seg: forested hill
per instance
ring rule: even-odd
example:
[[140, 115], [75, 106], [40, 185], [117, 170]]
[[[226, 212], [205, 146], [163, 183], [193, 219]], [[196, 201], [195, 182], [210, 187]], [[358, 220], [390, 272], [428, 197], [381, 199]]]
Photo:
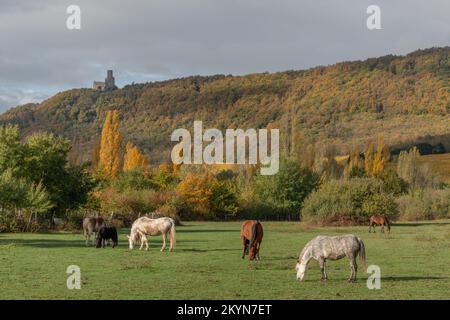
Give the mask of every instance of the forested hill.
[[265, 127], [280, 128], [283, 145], [293, 151], [315, 142], [321, 145], [334, 144], [344, 152], [352, 146], [362, 146], [369, 140], [381, 135], [390, 146], [398, 146], [415, 141], [442, 142], [450, 151], [450, 70], [449, 63], [450, 47], [419, 50], [404, 56], [390, 55], [363, 61], [345, 62], [325, 67], [320, 66], [308, 70], [253, 74], [242, 76], [196, 76], [160, 82], [128, 85], [121, 89], [111, 92], [99, 92], [92, 89], [75, 89], [59, 93], [40, 104], [29, 104], [13, 108], [0, 116], [0, 123], [10, 123], [19, 124], [25, 134], [44, 130], [68, 137], [74, 142], [74, 153], [79, 161], [89, 159], [92, 143], [98, 136], [107, 110], [119, 109], [121, 117], [121, 129], [125, 138], [135, 143], [150, 155], [150, 161], [154, 162], [170, 155], [170, 134], [174, 129], [182, 127], [192, 130], [194, 120], [203, 120], [204, 128], [260, 128]]

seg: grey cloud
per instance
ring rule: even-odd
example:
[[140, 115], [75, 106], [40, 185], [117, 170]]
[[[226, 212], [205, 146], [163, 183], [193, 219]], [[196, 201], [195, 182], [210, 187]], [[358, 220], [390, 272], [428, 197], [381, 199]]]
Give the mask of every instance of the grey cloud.
[[[421, 48], [450, 45], [450, 2], [445, 0], [416, 0], [400, 1], [378, 0], [189, 0], [131, 0], [126, 2], [117, 0], [45, 0], [39, 1], [1, 0], [0, 8], [0, 87], [47, 87], [48, 95], [57, 88], [86, 87], [93, 80], [102, 80], [106, 68], [113, 68], [120, 86], [130, 82], [150, 81], [195, 74], [230, 73], [234, 74], [307, 68], [319, 64], [324, 65], [346, 60], [362, 59], [391, 53], [402, 54]], [[82, 12], [82, 31], [70, 31], [65, 28], [66, 8], [72, 4], [80, 5]], [[382, 9], [382, 30], [370, 31], [366, 28], [366, 7], [376, 2]], [[19, 101], [9, 100], [5, 105], [12, 106]]]
[[48, 97], [48, 93], [31, 90], [22, 90], [14, 88], [0, 88], [0, 110], [9, 107], [13, 105], [21, 105], [23, 104], [39, 102]]

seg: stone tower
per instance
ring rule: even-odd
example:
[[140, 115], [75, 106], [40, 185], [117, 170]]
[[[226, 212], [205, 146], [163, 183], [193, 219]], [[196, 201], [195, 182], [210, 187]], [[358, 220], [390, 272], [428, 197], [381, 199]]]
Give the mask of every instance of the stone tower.
[[107, 76], [105, 80], [105, 90], [114, 90], [116, 88], [115, 85], [115, 78], [113, 76], [113, 70], [108, 70], [107, 72]]
[[107, 73], [107, 77], [106, 77], [104, 82], [94, 81], [93, 84], [93, 89], [99, 90], [102, 91], [109, 91], [117, 89], [117, 88], [115, 85], [115, 79], [113, 76], [113, 70], [108, 70]]

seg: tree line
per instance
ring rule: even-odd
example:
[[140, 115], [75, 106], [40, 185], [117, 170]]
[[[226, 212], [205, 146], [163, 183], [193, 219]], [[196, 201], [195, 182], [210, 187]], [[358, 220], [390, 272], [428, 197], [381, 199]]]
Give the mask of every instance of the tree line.
[[121, 132], [120, 114], [116, 109], [106, 113], [99, 141], [93, 147], [91, 161], [80, 165], [70, 164], [67, 158], [72, 146], [67, 139], [43, 132], [33, 134], [23, 139], [17, 126], [9, 125], [0, 128], [0, 231], [32, 231], [52, 227], [57, 217], [65, 228], [79, 228], [83, 216], [100, 213], [118, 226], [129, 226], [137, 217], [157, 211], [179, 220], [227, 220], [248, 218], [278, 220], [308, 221], [322, 225], [362, 224], [373, 214], [383, 214], [393, 219], [428, 219], [450, 216], [450, 191], [447, 185], [439, 181], [427, 167], [420, 164], [420, 154], [416, 148], [401, 152], [394, 160], [382, 136], [376, 141], [370, 141], [363, 150], [355, 148], [345, 155], [340, 155], [334, 147], [303, 143], [297, 138], [297, 150], [282, 157], [278, 174], [271, 176], [260, 175], [258, 165], [154, 165], [149, 157], [130, 141], [125, 140]]

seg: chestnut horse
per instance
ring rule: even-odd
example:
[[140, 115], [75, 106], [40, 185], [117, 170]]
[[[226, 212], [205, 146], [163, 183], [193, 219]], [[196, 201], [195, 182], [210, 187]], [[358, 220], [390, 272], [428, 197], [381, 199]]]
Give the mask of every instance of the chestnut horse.
[[381, 232], [384, 233], [384, 228], [386, 225], [389, 234], [390, 232], [390, 223], [387, 217], [386, 216], [378, 215], [374, 215], [370, 217], [369, 232], [370, 234], [372, 227], [375, 234], [375, 226], [379, 225], [383, 226], [381, 228]]
[[247, 220], [242, 223], [241, 232], [242, 244], [243, 248], [242, 259], [244, 259], [247, 252], [251, 261], [255, 259], [260, 260], [259, 251], [263, 236], [263, 228], [260, 222], [255, 220]]

